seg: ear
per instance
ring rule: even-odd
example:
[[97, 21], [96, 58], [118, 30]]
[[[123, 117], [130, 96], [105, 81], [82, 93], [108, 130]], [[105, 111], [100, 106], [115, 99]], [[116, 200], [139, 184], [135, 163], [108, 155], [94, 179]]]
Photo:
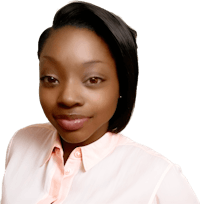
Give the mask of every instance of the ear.
[[118, 100], [119, 99], [123, 98], [122, 97], [121, 93], [119, 92]]

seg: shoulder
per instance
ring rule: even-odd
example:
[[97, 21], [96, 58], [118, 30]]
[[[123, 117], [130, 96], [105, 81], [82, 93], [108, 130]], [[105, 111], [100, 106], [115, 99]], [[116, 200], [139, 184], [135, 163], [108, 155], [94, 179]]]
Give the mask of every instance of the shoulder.
[[22, 128], [16, 131], [13, 137], [14, 138], [20, 133], [28, 131], [32, 130], [31, 131], [43, 130], [41, 129], [46, 130], [55, 130], [55, 129], [52, 125], [51, 123], [42, 123], [38, 124], [33, 124]]
[[17, 130], [13, 135], [11, 139], [16, 141], [21, 139], [29, 141], [30, 139], [34, 139], [40, 137], [38, 136], [45, 133], [49, 133], [55, 131], [55, 129], [51, 124], [50, 122], [45, 122], [47, 123], [36, 123], [29, 125], [28, 125]]
[[52, 137], [56, 130], [50, 123], [46, 123], [42, 124], [36, 124], [32, 125], [22, 128], [16, 132], [15, 133], [11, 139], [7, 149], [6, 160], [6, 167], [8, 162], [11, 158], [14, 155], [19, 157], [21, 154], [21, 156], [31, 150], [34, 151], [38, 151], [36, 150], [40, 149], [46, 145], [51, 141]]
[[55, 130], [55, 128], [49, 123], [46, 123], [42, 124], [36, 124], [25, 127], [17, 131], [12, 138], [11, 141], [12, 144], [9, 145], [13, 145], [17, 143], [17, 145], [24, 145], [26, 143], [32, 143], [32, 142], [40, 140], [41, 141], [46, 138], [46, 136], [54, 132]]
[[124, 151], [124, 153], [128, 153], [133, 152], [137, 153], [138, 157], [140, 155], [143, 157], [150, 157], [155, 159], [162, 160], [169, 164], [172, 164], [172, 162], [164, 156], [156, 151], [152, 149], [151, 148], [136, 142], [125, 136], [121, 134], [119, 134], [120, 136], [120, 141], [117, 146], [120, 148], [121, 147]]
[[127, 166], [132, 169], [132, 168], [136, 168], [138, 170], [142, 172], [145, 171], [145, 172], [149, 172], [149, 175], [154, 175], [156, 174], [161, 176], [164, 172], [169, 170], [174, 164], [168, 159], [164, 156], [152, 149], [144, 145], [138, 143], [120, 134], [120, 138], [121, 142], [118, 142], [118, 144], [115, 149], [115, 156], [119, 158], [123, 158], [121, 160], [124, 166]]

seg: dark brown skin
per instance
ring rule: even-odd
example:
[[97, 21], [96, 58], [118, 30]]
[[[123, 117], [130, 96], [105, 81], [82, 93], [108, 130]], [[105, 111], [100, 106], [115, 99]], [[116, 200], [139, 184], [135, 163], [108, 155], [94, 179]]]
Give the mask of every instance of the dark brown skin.
[[[119, 97], [119, 83], [114, 59], [113, 59], [106, 43], [98, 36], [94, 32], [84, 28], [83, 29], [67, 26], [53, 32], [45, 44], [40, 57], [40, 77], [49, 76], [54, 78], [46, 77], [40, 81], [39, 96], [40, 94], [40, 102], [46, 116], [51, 123], [57, 130], [61, 138], [64, 154], [64, 164], [75, 147], [87, 145], [97, 140], [107, 132], [108, 124], [116, 109]], [[59, 126], [54, 116], [57, 115], [65, 115], [73, 113], [89, 117], [89, 120], [85, 122], [82, 128], [74, 131], [68, 131]]]

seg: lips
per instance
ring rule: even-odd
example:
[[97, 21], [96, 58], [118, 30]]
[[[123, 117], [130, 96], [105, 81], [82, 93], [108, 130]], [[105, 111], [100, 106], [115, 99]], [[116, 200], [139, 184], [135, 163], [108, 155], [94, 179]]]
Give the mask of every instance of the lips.
[[86, 116], [74, 114], [70, 114], [68, 115], [59, 115], [54, 117], [56, 120], [59, 126], [64, 129], [70, 131], [74, 131], [80, 129], [84, 126], [84, 123], [88, 121], [91, 118]]

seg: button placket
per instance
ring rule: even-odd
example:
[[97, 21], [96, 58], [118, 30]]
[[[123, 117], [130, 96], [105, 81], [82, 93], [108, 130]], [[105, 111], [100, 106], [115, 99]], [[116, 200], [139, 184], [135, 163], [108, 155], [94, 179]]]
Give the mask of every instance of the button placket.
[[67, 176], [71, 174], [72, 171], [71, 168], [67, 168], [65, 171], [65, 175]]
[[80, 151], [76, 151], [74, 154], [75, 157], [77, 158], [81, 158], [81, 152]]
[[77, 164], [79, 163], [82, 156], [81, 151], [81, 150], [82, 149], [78, 148], [73, 152], [72, 153], [68, 159], [65, 165], [64, 176], [67, 177], [68, 177], [74, 174], [74, 171], [76, 171]]

